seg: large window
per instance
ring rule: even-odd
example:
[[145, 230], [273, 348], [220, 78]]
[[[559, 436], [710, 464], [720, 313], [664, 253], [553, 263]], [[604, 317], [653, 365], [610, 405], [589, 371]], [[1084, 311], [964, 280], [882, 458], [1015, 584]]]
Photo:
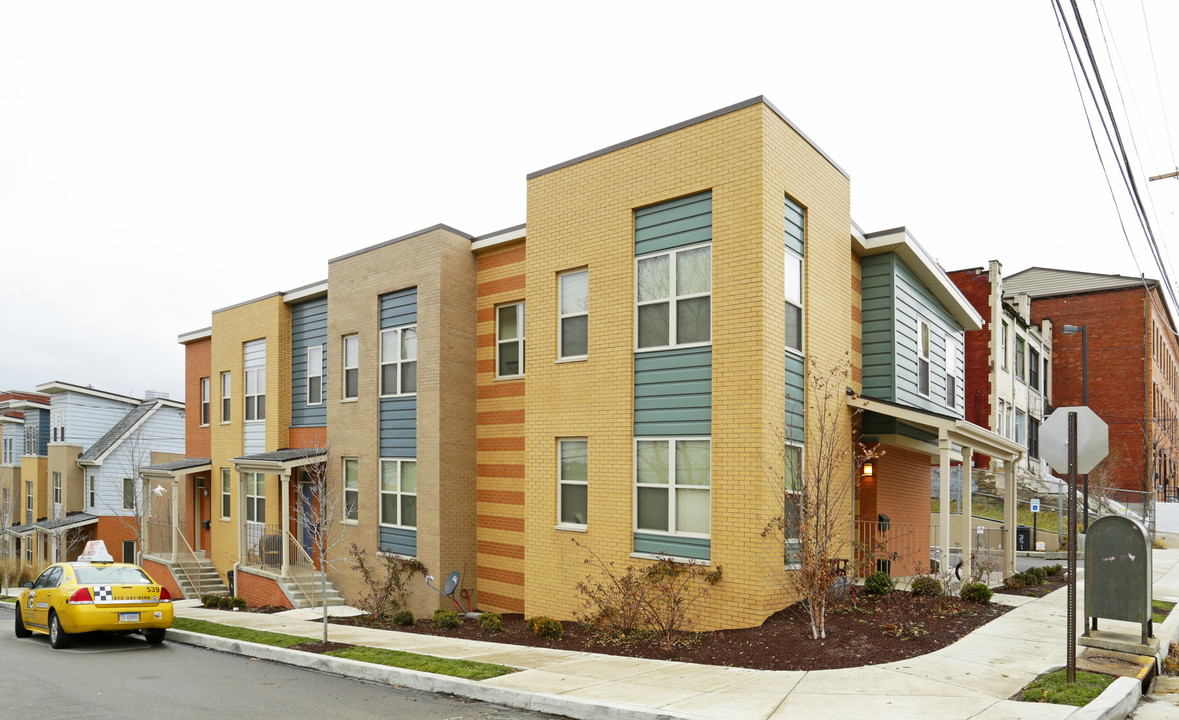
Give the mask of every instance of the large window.
[[245, 491], [246, 521], [259, 524], [264, 524], [266, 520], [265, 475], [261, 473], [246, 472], [245, 477], [246, 486]]
[[701, 536], [708, 536], [710, 532], [710, 439], [642, 439], [636, 441], [636, 504], [635, 521], [637, 530]]
[[787, 349], [802, 353], [803, 347], [803, 258], [787, 247], [785, 254], [785, 342]]
[[359, 363], [359, 342], [357, 334], [343, 337], [343, 392], [342, 396], [344, 400], [356, 399], [358, 395]]
[[359, 506], [359, 491], [358, 458], [344, 458], [343, 463], [343, 477], [344, 521], [358, 522]]
[[52, 472], [53, 486], [53, 500], [54, 504], [60, 504], [61, 500], [62, 488], [61, 473], [57, 471]]
[[497, 367], [497, 377], [510, 377], [523, 375], [525, 371], [525, 303], [515, 303], [497, 307], [497, 341], [496, 345]]
[[588, 442], [584, 437], [580, 439], [562, 439], [558, 441], [558, 481], [559, 489], [558, 502], [559, 506], [558, 515], [560, 524], [584, 527], [587, 523], [588, 503], [588, 468], [587, 464]]
[[87, 478], [87, 506], [92, 509], [96, 507], [97, 503], [96, 490], [96, 477], [90, 474]]
[[204, 377], [200, 379], [201, 402], [200, 419], [201, 426], [208, 426], [210, 423], [210, 399], [211, 395], [210, 382], [210, 378]]
[[1015, 345], [1015, 371], [1016, 377], [1020, 380], [1025, 380], [1025, 365], [1026, 361], [1025, 352], [1025, 346], [1026, 342], [1024, 338], [1017, 333]]
[[1009, 355], [1009, 326], [1007, 322], [1003, 320], [1001, 330], [1001, 368], [1005, 370], [1008, 369], [1009, 363], [1008, 359]]
[[245, 370], [245, 421], [259, 421], [265, 419], [265, 401], [266, 387], [265, 368], [254, 368]]
[[1021, 445], [1026, 445], [1025, 429], [1026, 415], [1023, 410], [1015, 409], [1015, 441]]
[[30, 427], [26, 426], [25, 443], [25, 455], [38, 455], [38, 440], [36, 427]]
[[221, 423], [228, 423], [231, 419], [231, 376], [230, 372], [221, 372]]
[[230, 470], [227, 468], [221, 468], [221, 519], [230, 519], [232, 506], [231, 499], [231, 487]]
[[636, 260], [637, 296], [637, 345], [639, 349], [652, 349], [706, 344], [711, 341], [711, 243], [641, 257]]
[[324, 386], [323, 357], [323, 345], [307, 347], [307, 396], [306, 401], [308, 405], [318, 405], [322, 403]]
[[930, 326], [923, 320], [918, 320], [917, 331], [918, 355], [917, 359], [918, 371], [918, 394], [928, 397], [930, 393]]
[[1029, 456], [1034, 459], [1039, 459], [1039, 435], [1040, 421], [1029, 416], [1028, 419], [1028, 444], [1027, 444]]
[[381, 459], [380, 510], [380, 523], [386, 525], [410, 528], [416, 528], [417, 490], [416, 460], [391, 460]]
[[407, 326], [383, 330], [380, 334], [380, 352], [381, 396], [403, 395], [416, 393], [417, 326]]
[[33, 522], [33, 483], [29, 480], [26, 484], [26, 510], [25, 523], [29, 523]]
[[584, 269], [565, 273], [559, 276], [559, 354], [559, 359], [580, 359], [588, 356], [588, 271]]
[[1028, 362], [1028, 382], [1031, 388], [1036, 391], [1040, 391], [1040, 354], [1035, 348], [1028, 348], [1029, 357]]
[[125, 510], [135, 510], [137, 506], [137, 501], [135, 483], [134, 479], [130, 478], [123, 478], [122, 485], [122, 508]]
[[801, 445], [786, 444], [784, 452], [783, 476], [784, 480], [783, 523], [784, 549], [784, 564], [789, 567], [797, 567], [801, 565], [801, 507], [803, 495], [802, 487], [804, 449]]

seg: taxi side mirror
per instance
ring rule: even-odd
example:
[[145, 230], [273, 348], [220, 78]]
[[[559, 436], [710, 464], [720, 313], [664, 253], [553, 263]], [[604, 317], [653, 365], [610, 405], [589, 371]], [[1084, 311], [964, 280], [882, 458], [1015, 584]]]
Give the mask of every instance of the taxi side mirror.
[[27, 581], [20, 586], [24, 588], [32, 589], [34, 586], [33, 582], [29, 581]]

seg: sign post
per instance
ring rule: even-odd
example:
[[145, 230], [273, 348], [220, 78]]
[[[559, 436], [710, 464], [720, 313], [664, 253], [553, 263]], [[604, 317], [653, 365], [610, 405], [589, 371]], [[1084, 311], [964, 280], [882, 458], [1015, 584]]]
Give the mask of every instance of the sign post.
[[1038, 548], [1038, 515], [1040, 511], [1040, 501], [1037, 497], [1031, 500], [1031, 512], [1033, 516], [1033, 534], [1031, 547], [1033, 550]]
[[1108, 453], [1108, 426], [1087, 406], [1057, 408], [1041, 427], [1042, 457], [1055, 472], [1067, 475], [1068, 499], [1068, 601], [1066, 625], [1067, 643], [1066, 674], [1068, 684], [1076, 682], [1076, 613], [1077, 527], [1076, 506], [1077, 474], [1090, 472]]

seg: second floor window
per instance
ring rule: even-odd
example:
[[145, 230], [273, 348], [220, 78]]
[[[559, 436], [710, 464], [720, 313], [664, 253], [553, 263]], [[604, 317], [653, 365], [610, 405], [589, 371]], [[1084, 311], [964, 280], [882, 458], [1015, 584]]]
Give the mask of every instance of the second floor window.
[[133, 478], [124, 478], [122, 490], [122, 508], [125, 510], [134, 510], [137, 505], [135, 482]]
[[245, 421], [265, 420], [265, 396], [266, 392], [265, 381], [265, 368], [246, 369], [245, 406]]
[[200, 424], [206, 427], [210, 422], [210, 397], [211, 393], [210, 382], [210, 378], [205, 377], [200, 379], [201, 399]]
[[946, 403], [947, 407], [952, 408], [956, 406], [956, 346], [952, 338], [947, 337], [945, 341], [946, 387]]
[[711, 341], [711, 243], [641, 257], [636, 260], [637, 304], [637, 346], [640, 350], [705, 344]]
[[785, 253], [785, 342], [787, 349], [802, 353], [803, 347], [803, 258], [788, 248]]
[[318, 405], [322, 403], [323, 397], [323, 345], [307, 347], [307, 397], [306, 401], [308, 405]]
[[229, 423], [231, 419], [231, 375], [228, 371], [221, 373], [221, 423]]
[[54, 504], [61, 504], [61, 499], [62, 488], [61, 481], [61, 473], [57, 471], [53, 471], [53, 500]]
[[497, 367], [497, 377], [511, 377], [523, 375], [525, 371], [525, 303], [515, 303], [497, 307], [497, 340], [496, 345]]
[[1001, 340], [1000, 344], [1001, 348], [1001, 368], [1005, 370], [1008, 368], [1009, 363], [1008, 359], [1009, 355], [1009, 328], [1008, 323], [1004, 321], [1001, 327]]
[[359, 341], [357, 335], [351, 335], [343, 338], [343, 392], [342, 397], [346, 400], [358, 398], [359, 362]]
[[1029, 348], [1028, 371], [1029, 369], [1028, 382], [1032, 390], [1040, 391], [1040, 355], [1038, 351], [1033, 348]]
[[917, 337], [918, 352], [917, 363], [918, 367], [917, 388], [919, 395], [929, 396], [930, 392], [930, 327], [924, 320], [918, 320]]
[[1025, 352], [1025, 339], [1017, 334], [1015, 346], [1015, 374], [1018, 379], [1025, 380], [1025, 365], [1026, 361]]
[[416, 393], [417, 326], [405, 326], [381, 331], [380, 338], [381, 395], [400, 395]]
[[560, 359], [576, 359], [588, 356], [588, 270], [581, 270], [561, 274], [559, 278], [559, 351], [558, 355]]

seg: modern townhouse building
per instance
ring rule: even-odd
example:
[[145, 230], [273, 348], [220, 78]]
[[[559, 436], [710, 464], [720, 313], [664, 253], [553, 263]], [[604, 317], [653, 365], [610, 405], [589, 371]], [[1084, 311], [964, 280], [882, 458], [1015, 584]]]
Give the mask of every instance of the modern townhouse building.
[[1096, 472], [1105, 476], [1101, 482], [1123, 492], [1113, 494], [1118, 501], [1140, 505], [1145, 494], [1157, 492], [1160, 497], [1174, 498], [1177, 478], [1175, 465], [1179, 458], [1175, 424], [1179, 405], [1179, 346], [1176, 342], [1176, 321], [1157, 280], [1034, 267], [1004, 278], [1005, 292], [1029, 296], [1032, 323], [1051, 320], [1053, 355], [1053, 399], [1056, 406], [1078, 406], [1087, 403], [1109, 426], [1109, 457]]
[[[0, 393], [0, 526], [0, 532], [5, 532], [7, 544], [3, 545], [8, 555], [2, 561], [15, 560], [15, 564], [24, 563], [27, 554], [30, 562], [34, 551], [31, 532], [9, 533], [9, 529], [30, 525], [35, 519], [35, 491], [43, 464], [36, 461], [39, 449], [35, 446], [42, 438], [47, 444], [49, 433], [49, 397], [42, 394], [10, 390]], [[26, 472], [22, 475], [22, 460], [27, 454], [35, 458], [26, 465]], [[26, 482], [32, 482], [34, 487], [27, 487]]]
[[987, 323], [981, 330], [968, 332], [966, 338], [966, 384], [970, 393], [965, 399], [966, 418], [1020, 444], [1026, 451], [1018, 469], [1017, 480], [1021, 487], [1028, 487], [1037, 480], [1048, 477], [1049, 471], [1039, 452], [1039, 427], [1052, 409], [1052, 322], [1048, 319], [1032, 324], [1030, 314], [1031, 299], [1026, 294], [1007, 292], [1000, 262], [992, 259], [986, 268], [973, 268], [950, 272], [949, 276]]
[[[184, 335], [189, 417], [200, 410], [209, 428], [191, 426], [185, 468], [158, 469], [185, 484], [208, 472], [223, 501], [202, 546], [219, 572], [233, 571], [238, 592], [254, 603], [296, 604], [297, 594], [285, 581], [298, 564], [306, 469], [323, 466], [335, 484], [343, 537], [327, 575], [347, 599], [364, 590], [344, 547], [419, 558], [438, 578], [458, 570], [476, 608], [570, 618], [582, 603], [575, 586], [589, 574], [588, 552], [616, 565], [645, 564], [660, 556], [723, 567], [723, 578], [701, 605], [701, 628], [756, 625], [792, 599], [783, 581], [791, 546], [762, 532], [781, 507], [788, 460], [803, 457], [817, 422], [806, 378], [846, 368], [832, 412], [847, 423], [837, 472], [850, 498], [837, 531], [854, 561], [857, 541], [885, 549], [896, 575], [927, 569], [933, 544], [942, 558], [974, 537], [947, 501], [930, 517], [930, 460], [945, 470], [978, 452], [1003, 461], [995, 467], [1011, 490], [1021, 447], [965, 419], [964, 332], [982, 327], [982, 318], [904, 228], [865, 234], [851, 223], [848, 176], [766, 100], [756, 98], [530, 174], [526, 224], [475, 238], [441, 224], [330, 260], [327, 284], [269, 296], [214, 312], [212, 327]], [[861, 440], [881, 451], [870, 469], [858, 474], [854, 448]], [[418, 592], [410, 609], [425, 613], [443, 601], [434, 593]], [[969, 492], [953, 507], [969, 514]]]

